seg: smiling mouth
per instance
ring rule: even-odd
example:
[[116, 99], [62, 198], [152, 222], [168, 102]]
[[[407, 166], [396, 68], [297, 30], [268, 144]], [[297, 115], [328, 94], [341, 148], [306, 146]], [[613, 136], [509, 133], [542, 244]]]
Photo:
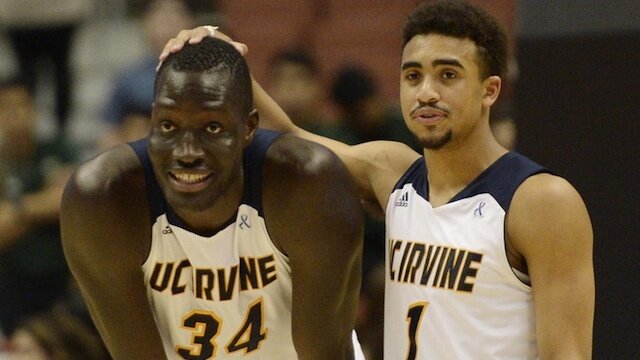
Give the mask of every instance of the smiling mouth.
[[205, 173], [196, 173], [176, 172], [170, 171], [168, 174], [172, 184], [177, 191], [188, 192], [194, 192], [202, 190], [207, 186], [213, 175], [213, 172]]

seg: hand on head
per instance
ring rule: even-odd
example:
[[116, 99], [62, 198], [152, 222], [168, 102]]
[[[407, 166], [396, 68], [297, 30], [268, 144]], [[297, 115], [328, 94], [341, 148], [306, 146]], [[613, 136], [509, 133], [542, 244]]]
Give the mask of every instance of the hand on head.
[[177, 52], [183, 47], [185, 43], [194, 44], [198, 43], [207, 36], [221, 39], [228, 42], [232, 45], [244, 56], [248, 53], [248, 48], [246, 44], [239, 42], [233, 41], [230, 37], [218, 30], [218, 26], [212, 26], [208, 25], [206, 26], [200, 26], [192, 29], [180, 31], [177, 36], [169, 40], [165, 45], [159, 57], [159, 63], [156, 69], [157, 70], [169, 54]]

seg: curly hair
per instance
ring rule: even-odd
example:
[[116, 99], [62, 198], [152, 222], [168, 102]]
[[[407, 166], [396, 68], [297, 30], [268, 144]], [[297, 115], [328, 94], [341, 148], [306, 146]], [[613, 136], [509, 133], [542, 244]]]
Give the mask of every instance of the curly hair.
[[470, 39], [475, 43], [478, 49], [480, 73], [483, 78], [494, 75], [502, 76], [506, 73], [507, 59], [507, 38], [504, 31], [495, 18], [480, 8], [469, 4], [463, 1], [449, 0], [424, 3], [414, 10], [405, 23], [403, 31], [403, 48], [415, 35], [426, 35], [432, 33], [464, 39]]
[[213, 72], [228, 71], [230, 74], [230, 83], [232, 90], [236, 94], [235, 98], [238, 104], [243, 111], [250, 112], [253, 107], [252, 88], [250, 73], [248, 66], [243, 56], [230, 44], [225, 41], [215, 38], [207, 37], [197, 44], [185, 44], [181, 50], [175, 53], [170, 54], [163, 62], [157, 73], [154, 88], [154, 94], [157, 94], [159, 87], [159, 82], [163, 73], [168, 69], [179, 72]]

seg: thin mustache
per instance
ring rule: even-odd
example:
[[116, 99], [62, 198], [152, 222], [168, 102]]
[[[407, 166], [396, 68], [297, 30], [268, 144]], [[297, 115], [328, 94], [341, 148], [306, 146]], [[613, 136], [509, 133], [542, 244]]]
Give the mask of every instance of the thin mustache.
[[446, 113], [448, 114], [449, 112], [448, 110], [438, 106], [434, 105], [421, 105], [423, 106], [419, 106], [414, 109], [410, 111], [410, 116], [413, 116], [415, 113], [416, 112], [425, 108], [430, 108], [445, 112]]

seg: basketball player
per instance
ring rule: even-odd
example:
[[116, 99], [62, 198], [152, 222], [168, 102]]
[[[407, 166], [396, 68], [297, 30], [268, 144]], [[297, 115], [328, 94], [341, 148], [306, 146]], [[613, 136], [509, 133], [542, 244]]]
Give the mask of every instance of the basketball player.
[[[386, 211], [385, 359], [531, 359], [540, 358], [579, 359], [591, 357], [594, 307], [593, 234], [589, 216], [583, 201], [572, 185], [524, 156], [501, 147], [492, 135], [489, 123], [489, 112], [499, 95], [506, 64], [506, 38], [495, 19], [478, 8], [463, 2], [438, 1], [419, 6], [409, 17], [404, 27], [400, 87], [400, 101], [406, 125], [423, 145], [423, 154], [416, 153], [404, 144], [379, 141], [350, 146], [306, 132], [295, 126], [254, 80], [254, 102], [268, 125], [326, 145], [344, 161], [356, 182], [363, 200]], [[178, 50], [185, 41], [195, 42], [214, 33], [210, 27], [200, 27], [180, 34], [167, 44], [161, 57]], [[246, 52], [246, 44], [234, 43], [237, 48]], [[231, 41], [223, 34], [215, 32], [215, 36]]]
[[65, 252], [103, 338], [115, 359], [358, 359], [362, 355], [358, 344], [352, 338], [360, 278], [363, 217], [348, 172], [336, 156], [322, 146], [288, 135], [257, 129], [258, 113], [252, 109], [251, 80], [244, 58], [229, 44], [218, 39], [208, 39], [169, 57], [157, 74], [151, 132], [147, 138], [113, 148], [78, 167], [63, 196], [61, 224]]

